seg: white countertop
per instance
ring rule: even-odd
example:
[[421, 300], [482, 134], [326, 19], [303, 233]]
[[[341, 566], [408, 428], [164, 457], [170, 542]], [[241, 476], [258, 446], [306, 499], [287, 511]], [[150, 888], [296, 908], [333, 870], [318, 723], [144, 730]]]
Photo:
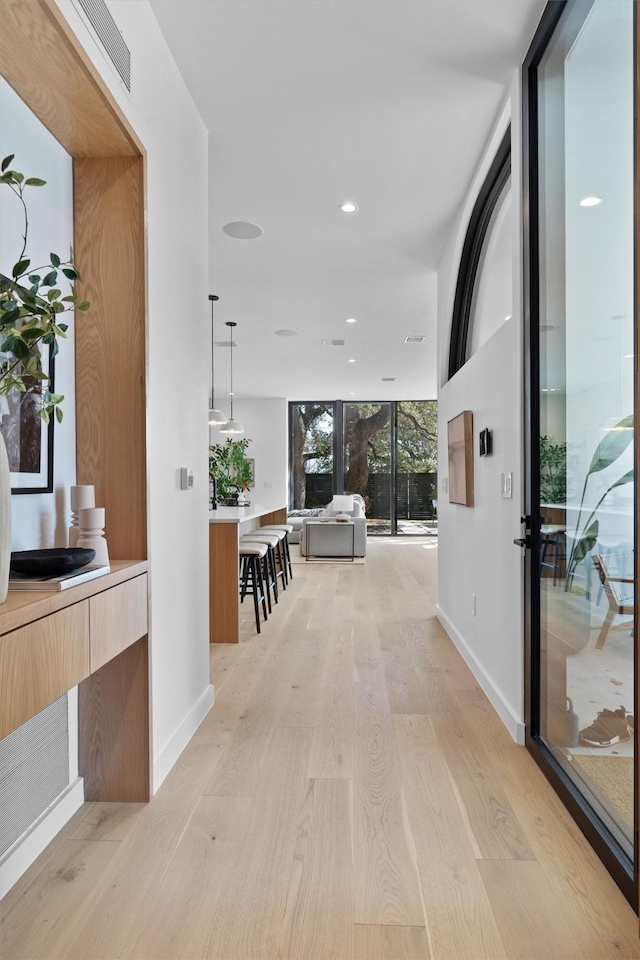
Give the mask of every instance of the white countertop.
[[257, 519], [265, 515], [281, 509], [286, 509], [285, 505], [266, 507], [252, 502], [251, 505], [244, 507], [232, 507], [220, 506], [215, 510], [209, 512], [209, 523], [240, 523], [244, 521]]

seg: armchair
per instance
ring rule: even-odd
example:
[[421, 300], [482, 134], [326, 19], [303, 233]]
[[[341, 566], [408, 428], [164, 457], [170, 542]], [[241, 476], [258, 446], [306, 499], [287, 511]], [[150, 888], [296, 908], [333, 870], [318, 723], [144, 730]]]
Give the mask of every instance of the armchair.
[[603, 647], [611, 631], [621, 629], [634, 629], [634, 621], [626, 620], [622, 623], [614, 624], [615, 616], [634, 616], [634, 550], [628, 550], [611, 553], [606, 555], [596, 554], [592, 558], [609, 604], [609, 607], [595, 645], [599, 649]]

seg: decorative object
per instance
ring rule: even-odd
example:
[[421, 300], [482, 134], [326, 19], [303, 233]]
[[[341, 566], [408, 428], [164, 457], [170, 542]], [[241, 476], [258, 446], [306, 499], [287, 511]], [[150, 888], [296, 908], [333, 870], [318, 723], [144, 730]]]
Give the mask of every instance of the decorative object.
[[74, 485], [70, 487], [70, 505], [72, 513], [72, 518], [69, 530], [69, 547], [72, 548], [76, 546], [79, 532], [79, 522], [78, 515], [80, 508], [95, 507], [95, 490], [93, 485]]
[[464, 411], [448, 422], [448, 454], [449, 476], [449, 501], [471, 507], [473, 503], [473, 415], [471, 411]]
[[222, 444], [211, 445], [209, 449], [209, 467], [210, 481], [215, 481], [218, 501], [223, 503], [231, 498], [232, 494], [236, 493], [235, 502], [237, 502], [237, 494], [250, 488], [253, 483], [253, 461], [245, 457], [245, 451], [252, 440], [245, 438], [235, 441], [229, 438]]
[[60, 576], [78, 569], [90, 563], [95, 557], [95, 552], [92, 548], [56, 548], [15, 552], [11, 554], [11, 571], [30, 577]]
[[479, 456], [487, 456], [492, 454], [492, 436], [491, 432], [487, 427], [479, 433]]
[[238, 325], [234, 322], [228, 321], [225, 325], [230, 328], [230, 419], [220, 428], [220, 432], [224, 434], [237, 435], [244, 433], [244, 428], [242, 424], [233, 418], [233, 399], [234, 395], [233, 388], [233, 328]]
[[95, 550], [95, 565], [109, 565], [108, 547], [103, 535], [105, 520], [105, 507], [86, 507], [79, 510], [79, 522], [78, 547], [85, 547]]
[[338, 523], [348, 523], [351, 519], [349, 515], [341, 513], [336, 515], [334, 519]]
[[209, 411], [208, 420], [210, 426], [218, 426], [227, 422], [227, 419], [223, 412], [215, 407], [214, 369], [214, 342], [215, 338], [214, 331], [214, 303], [220, 299], [217, 295], [209, 294], [209, 300], [211, 303], [211, 403]]

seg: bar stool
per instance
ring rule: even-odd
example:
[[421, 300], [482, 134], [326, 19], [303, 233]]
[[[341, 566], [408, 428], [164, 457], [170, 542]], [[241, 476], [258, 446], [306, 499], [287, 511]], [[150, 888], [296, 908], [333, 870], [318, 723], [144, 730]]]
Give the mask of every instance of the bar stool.
[[279, 528], [270, 526], [268, 527], [261, 527], [246, 536], [259, 540], [265, 536], [277, 538], [277, 543], [275, 549], [274, 559], [278, 564], [277, 576], [282, 578], [282, 588], [286, 590], [289, 580], [286, 561], [285, 541], [286, 532]]
[[278, 536], [273, 532], [269, 532], [262, 534], [260, 530], [255, 530], [240, 537], [240, 544], [248, 543], [263, 544], [268, 548], [265, 556], [262, 560], [263, 568], [263, 578], [267, 588], [267, 601], [270, 613], [271, 611], [271, 597], [270, 592], [272, 589], [275, 603], [278, 603], [278, 585], [277, 581], [278, 573], [276, 566], [276, 555], [275, 551], [279, 544]]
[[287, 570], [287, 581], [293, 578], [292, 569], [292, 565], [288, 537], [293, 531], [293, 526], [288, 524], [282, 523], [283, 524], [266, 525], [260, 528], [262, 530], [273, 530], [284, 534], [281, 540], [281, 545], [283, 549], [283, 560]]
[[267, 555], [267, 545], [260, 543], [245, 543], [240, 541], [239, 547], [240, 567], [240, 599], [242, 603], [247, 594], [253, 595], [257, 634], [261, 632], [260, 623], [259, 606], [261, 604], [265, 621], [267, 620], [267, 609], [262, 581], [261, 560]]

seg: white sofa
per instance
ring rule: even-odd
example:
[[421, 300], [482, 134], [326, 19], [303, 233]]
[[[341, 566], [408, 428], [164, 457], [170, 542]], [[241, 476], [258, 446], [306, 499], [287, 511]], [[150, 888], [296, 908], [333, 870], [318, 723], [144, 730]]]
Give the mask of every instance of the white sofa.
[[354, 556], [361, 557], [366, 556], [366, 519], [363, 498], [358, 494], [353, 495], [336, 495], [332, 501], [316, 516], [303, 516], [299, 536], [300, 551], [301, 555], [306, 556], [306, 534], [305, 530], [307, 523], [311, 520], [316, 520], [320, 517], [327, 517], [334, 518], [340, 514], [349, 516], [354, 522]]

